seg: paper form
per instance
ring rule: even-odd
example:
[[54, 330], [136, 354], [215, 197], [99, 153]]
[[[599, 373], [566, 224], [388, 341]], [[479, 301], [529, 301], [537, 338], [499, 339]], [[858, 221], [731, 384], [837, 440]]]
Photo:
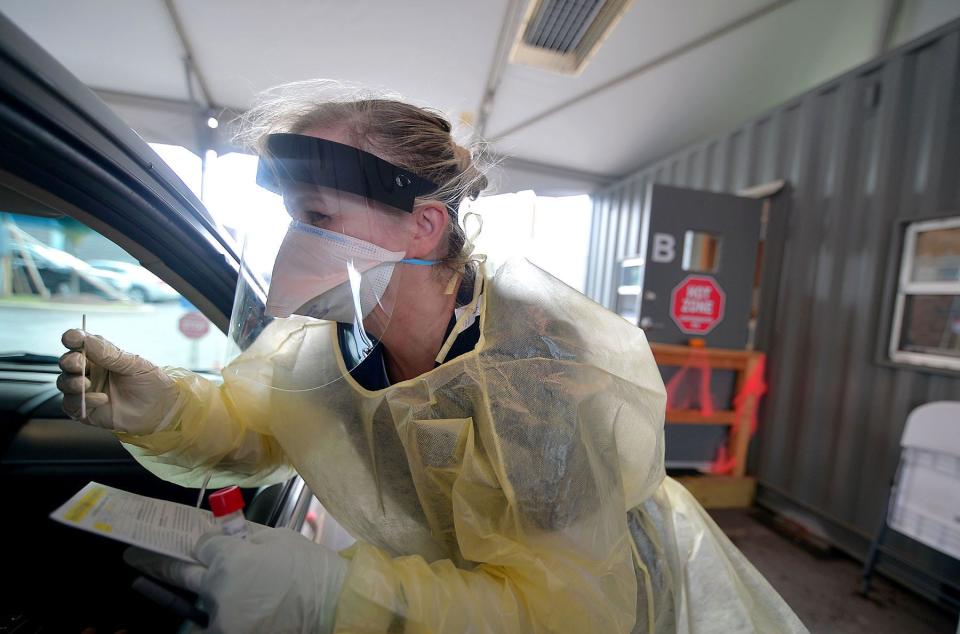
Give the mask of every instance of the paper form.
[[[50, 515], [52, 519], [67, 525], [192, 563], [198, 562], [192, 555], [193, 548], [200, 536], [207, 532], [220, 530], [211, 512], [181, 504], [139, 495], [97, 483], [91, 482]], [[247, 521], [248, 534], [268, 527]]]

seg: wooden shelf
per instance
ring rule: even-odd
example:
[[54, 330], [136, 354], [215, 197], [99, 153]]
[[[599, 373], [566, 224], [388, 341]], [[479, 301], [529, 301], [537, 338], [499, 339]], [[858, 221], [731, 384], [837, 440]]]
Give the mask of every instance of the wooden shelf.
[[734, 424], [736, 419], [736, 412], [732, 410], [725, 410], [715, 411], [711, 416], [705, 416], [698, 410], [685, 409], [683, 410], [672, 410], [667, 413], [666, 418], [669, 423], [674, 424], [695, 424], [718, 425], [729, 426]]
[[[715, 410], [707, 417], [698, 410], [684, 409], [666, 411], [666, 421], [670, 424], [698, 424], [731, 426], [728, 453], [734, 460], [732, 476], [742, 478], [745, 474], [747, 454], [755, 413], [759, 404], [759, 396], [750, 394], [737, 410]], [[699, 356], [705, 358], [706, 364], [711, 370], [731, 370], [737, 373], [734, 394], [739, 395], [745, 386], [747, 378], [752, 375], [763, 361], [764, 355], [755, 351], [706, 348], [696, 348], [688, 346], [651, 343], [650, 347], [658, 366], [674, 366], [681, 367], [689, 363], [692, 357]]]
[[650, 347], [658, 363], [664, 365], [684, 365], [692, 355], [702, 353], [706, 354], [713, 369], [725, 369], [736, 370], [743, 369], [752, 357], [760, 354], [755, 352], [746, 350], [736, 350], [713, 348], [695, 348], [690, 346], [666, 344], [651, 343]]

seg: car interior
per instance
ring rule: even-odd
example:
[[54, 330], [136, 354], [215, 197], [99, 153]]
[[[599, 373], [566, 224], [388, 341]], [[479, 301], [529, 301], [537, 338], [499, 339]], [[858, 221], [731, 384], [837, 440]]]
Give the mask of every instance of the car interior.
[[[130, 585], [138, 573], [123, 561], [124, 544], [58, 524], [48, 516], [91, 481], [134, 493], [195, 506], [199, 491], [162, 481], [137, 463], [110, 431], [78, 423], [66, 417], [56, 385], [63, 330], [79, 326], [89, 312], [88, 330], [120, 327], [132, 352], [157, 357], [157, 351], [180, 355], [156, 362], [199, 370], [215, 380], [236, 285], [239, 258], [232, 243], [189, 189], [151, 148], [84, 85], [6, 19], [0, 20], [0, 326], [0, 472], [8, 507], [3, 525], [9, 586], [0, 597], [0, 632], [58, 632], [177, 631], [184, 619], [134, 593]], [[297, 476], [268, 488], [244, 490], [246, 519], [272, 526], [293, 528], [316, 540], [319, 534], [306, 519], [319, 503]], [[115, 274], [99, 274], [83, 260], [118, 260], [142, 267], [171, 286], [180, 296], [164, 302], [138, 302], [125, 293], [126, 284]], [[183, 314], [210, 322], [204, 339], [188, 341], [175, 327]], [[41, 253], [58, 260], [57, 278], [44, 271]]]
[[[38, 305], [25, 310], [16, 303], [39, 303], [53, 315], [66, 315], [81, 306], [76, 298], [63, 300], [57, 292], [39, 298], [27, 274], [8, 265], [18, 249], [13, 243], [1, 257], [6, 282], [12, 283], [0, 299], [0, 318], [12, 329], [20, 322], [24, 327], [19, 336], [7, 331], [5, 346], [17, 340], [17, 348], [0, 350], [0, 471], [8, 505], [2, 536], [8, 546], [7, 570], [13, 572], [11, 587], [3, 593], [3, 631], [121, 631], [174, 631], [180, 618], [150, 603], [130, 588], [138, 573], [123, 562], [124, 544], [67, 527], [47, 517], [91, 480], [131, 492], [194, 506], [199, 492], [160, 480], [137, 463], [110, 431], [71, 421], [61, 409], [61, 395], [56, 387], [58, 355], [50, 353], [59, 345], [60, 329], [47, 327], [38, 335], [25, 322], [38, 312]], [[246, 519], [268, 525], [302, 528], [312, 496], [298, 477], [287, 482], [260, 489], [244, 489]], [[66, 215], [31, 191], [28, 196], [5, 181], [0, 189], [0, 215], [5, 223], [63, 219]], [[112, 300], [86, 294], [87, 310], [110, 308]], [[133, 325], [147, 326], [154, 315], [149, 312], [127, 316]]]

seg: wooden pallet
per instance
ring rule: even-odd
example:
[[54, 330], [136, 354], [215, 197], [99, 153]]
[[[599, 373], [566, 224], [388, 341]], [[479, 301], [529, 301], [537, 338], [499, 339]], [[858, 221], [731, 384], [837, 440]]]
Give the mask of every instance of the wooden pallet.
[[755, 494], [756, 482], [754, 478], [747, 476], [733, 476], [702, 475], [698, 476], [683, 476], [675, 479], [684, 485], [703, 507], [709, 509], [736, 508], [747, 508], [752, 506]]

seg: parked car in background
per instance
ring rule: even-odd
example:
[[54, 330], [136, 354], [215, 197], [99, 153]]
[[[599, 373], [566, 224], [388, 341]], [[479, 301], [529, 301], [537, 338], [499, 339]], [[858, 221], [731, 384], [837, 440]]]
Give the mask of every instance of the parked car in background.
[[[12, 249], [13, 258], [12, 263], [14, 276], [19, 276], [23, 286], [18, 294], [42, 294], [41, 285], [45, 291], [54, 296], [73, 295], [93, 295], [103, 300], [118, 301], [130, 299], [133, 286], [131, 280], [119, 273], [95, 268], [86, 262], [66, 252], [38, 242], [23, 242]], [[37, 272], [37, 277], [32, 276], [32, 272]]]
[[175, 301], [179, 298], [179, 294], [171, 286], [149, 271], [138, 264], [115, 260], [89, 260], [88, 264], [98, 270], [116, 274], [120, 276], [130, 284], [127, 293], [132, 300], [140, 302], [156, 302]]

